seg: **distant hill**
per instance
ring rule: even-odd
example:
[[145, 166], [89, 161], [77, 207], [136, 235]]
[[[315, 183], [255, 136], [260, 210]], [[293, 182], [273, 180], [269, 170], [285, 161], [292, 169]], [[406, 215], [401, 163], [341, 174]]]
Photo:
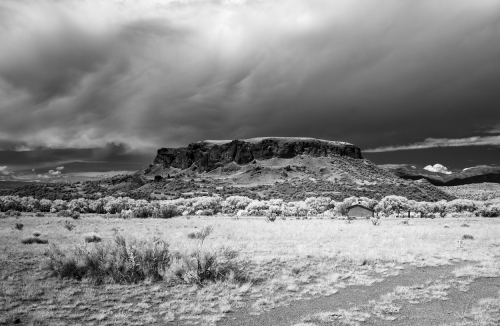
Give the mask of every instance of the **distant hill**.
[[487, 182], [492, 183], [500, 183], [500, 166], [478, 166], [456, 171], [451, 170], [447, 173], [430, 171], [419, 165], [401, 164], [403, 165], [380, 165], [380, 167], [393, 174], [401, 178], [409, 180], [415, 180], [424, 179], [437, 186], [453, 186], [471, 184]]
[[360, 148], [350, 143], [309, 138], [291, 137], [266, 137], [261, 138], [230, 140], [213, 140], [196, 142], [184, 147], [159, 149], [153, 162], [133, 175], [119, 175], [99, 180], [76, 182], [72, 184], [46, 185], [29, 185], [11, 190], [0, 190], [0, 195], [13, 194], [28, 196], [68, 199], [84, 197], [93, 199], [110, 195], [145, 199], [149, 198], [166, 199], [217, 194], [224, 197], [238, 195], [256, 199], [267, 199], [280, 198], [287, 201], [303, 200], [309, 197], [326, 196], [338, 201], [352, 196], [379, 199], [389, 195], [397, 195], [420, 201], [453, 200], [455, 196], [444, 191], [424, 180], [403, 179], [363, 158]]
[[450, 194], [459, 198], [473, 200], [479, 200], [483, 201], [496, 199], [500, 199], [500, 183], [479, 183], [475, 184], [470, 184], [455, 186], [450, 186], [440, 187], [442, 189]]
[[349, 143], [309, 138], [287, 137], [264, 137], [242, 140], [202, 141], [190, 144], [186, 147], [159, 149], [156, 157], [152, 163], [139, 173], [150, 180], [156, 177], [158, 181], [154, 190], [159, 194], [177, 195], [188, 190], [193, 191], [204, 189], [208, 192], [242, 194], [249, 196], [256, 195], [262, 197], [298, 200], [311, 196], [328, 196], [339, 200], [351, 196], [362, 196], [379, 199], [388, 195], [402, 195], [411, 199], [432, 201], [455, 198], [425, 182], [415, 182], [402, 179], [363, 158], [359, 147]]

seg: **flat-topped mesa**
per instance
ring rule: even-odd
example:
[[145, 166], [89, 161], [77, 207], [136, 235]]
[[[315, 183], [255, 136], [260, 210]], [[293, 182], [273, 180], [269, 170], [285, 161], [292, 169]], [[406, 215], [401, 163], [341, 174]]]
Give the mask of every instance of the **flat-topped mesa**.
[[212, 140], [202, 141], [190, 144], [186, 147], [176, 148], [165, 148], [159, 149], [153, 164], [159, 167], [168, 168], [170, 167], [182, 169], [190, 168], [194, 164], [200, 172], [207, 172], [233, 162], [242, 165], [250, 163], [254, 160], [264, 160], [274, 158], [292, 158], [299, 155], [308, 155], [316, 157], [342, 156], [357, 159], [362, 159], [361, 150], [356, 146], [349, 143], [332, 141], [310, 138], [288, 137], [270, 137], [266, 138], [257, 138], [242, 140]]

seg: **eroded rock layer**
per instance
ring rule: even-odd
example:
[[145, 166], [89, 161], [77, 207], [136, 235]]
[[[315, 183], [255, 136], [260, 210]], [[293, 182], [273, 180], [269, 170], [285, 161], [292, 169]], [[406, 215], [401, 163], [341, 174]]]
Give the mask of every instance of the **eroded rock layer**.
[[353, 144], [309, 138], [253, 138], [255, 139], [224, 141], [204, 141], [193, 143], [186, 147], [176, 148], [165, 148], [159, 149], [153, 165], [160, 166], [167, 168], [171, 167], [180, 169], [195, 168], [200, 172], [207, 172], [228, 164], [234, 162], [240, 165], [248, 164], [256, 160], [264, 160], [274, 158], [292, 158], [299, 155], [308, 155], [314, 157], [322, 157], [339, 156], [348, 157], [356, 159], [362, 159], [361, 150]]

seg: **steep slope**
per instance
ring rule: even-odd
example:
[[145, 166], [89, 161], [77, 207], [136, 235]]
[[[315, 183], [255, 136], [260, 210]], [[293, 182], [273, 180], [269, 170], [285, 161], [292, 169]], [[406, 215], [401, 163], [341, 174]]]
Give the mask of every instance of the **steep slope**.
[[240, 165], [248, 164], [255, 160], [264, 160], [274, 158], [291, 158], [301, 155], [307, 155], [315, 157], [343, 156], [362, 160], [361, 151], [357, 146], [348, 143], [314, 139], [313, 138], [283, 137], [271, 137], [269, 138], [258, 138], [243, 140], [204, 141], [193, 143], [186, 147], [176, 148], [165, 148], [159, 149], [152, 166], [145, 170], [145, 174], [147, 174], [170, 167], [182, 169], [195, 168], [202, 172], [208, 172], [233, 162]]

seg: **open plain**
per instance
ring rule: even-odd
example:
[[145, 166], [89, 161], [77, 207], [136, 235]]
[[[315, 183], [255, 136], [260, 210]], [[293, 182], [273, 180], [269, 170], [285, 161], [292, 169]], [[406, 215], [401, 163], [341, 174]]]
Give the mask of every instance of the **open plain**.
[[[28, 212], [19, 217], [0, 218], [0, 261], [0, 324], [47, 325], [337, 325], [497, 325], [500, 315], [499, 299], [500, 271], [500, 220], [484, 218], [464, 218], [410, 219], [408, 224], [397, 218], [383, 218], [380, 225], [375, 226], [368, 220], [357, 220], [347, 224], [345, 220], [316, 217], [311, 219], [281, 218], [269, 223], [264, 217], [246, 217], [237, 219], [232, 216], [189, 216], [166, 219], [122, 219], [107, 215], [86, 214], [75, 220], [48, 214], [40, 218]], [[223, 246], [239, 253], [235, 260], [245, 277], [227, 277], [216, 281], [196, 282], [170, 279], [166, 270], [163, 277], [125, 284], [108, 280], [98, 283], [89, 278], [60, 278], [49, 268], [50, 252], [55, 247], [70, 253], [76, 246], [90, 252], [97, 246], [114, 242], [118, 234], [128, 239], [162, 239], [168, 243], [170, 252], [188, 252], [194, 248], [215, 252]], [[213, 231], [201, 242], [192, 235], [210, 225]], [[49, 243], [21, 243], [34, 235]], [[98, 237], [100, 242], [85, 241], [90, 235]], [[418, 312], [426, 317], [415, 323]], [[445, 303], [447, 308], [433, 309]]]

